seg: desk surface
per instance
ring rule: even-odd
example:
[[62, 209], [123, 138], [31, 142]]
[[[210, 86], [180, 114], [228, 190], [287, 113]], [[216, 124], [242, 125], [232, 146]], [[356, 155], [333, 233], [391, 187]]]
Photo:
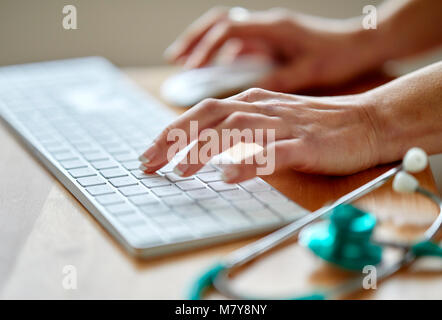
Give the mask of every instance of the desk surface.
[[[119, 245], [64, 187], [32, 156], [4, 126], [0, 124], [0, 143], [2, 147], [0, 163], [0, 298], [75, 299], [176, 299], [186, 298], [186, 290], [194, 278], [206, 267], [227, 253], [256, 239], [249, 239], [159, 258], [147, 261], [142, 261], [129, 256]], [[239, 275], [234, 282], [236, 286], [264, 294], [291, 292], [295, 289], [305, 289], [317, 284], [329, 284], [349, 276], [324, 264], [296, 245], [287, 245], [251, 266], [247, 273]], [[435, 218], [437, 210], [434, 205], [417, 195], [403, 196], [391, 192], [391, 186], [387, 185], [361, 199], [358, 204], [375, 213], [384, 224], [380, 232], [408, 239], [416, 236]], [[287, 170], [264, 178], [282, 192], [307, 209], [314, 210], [376, 176], [392, 166], [383, 166], [346, 177], [328, 177], [302, 174]], [[442, 299], [442, 266], [439, 259], [425, 259], [408, 269], [378, 285], [378, 289], [361, 292], [351, 298], [402, 299]], [[139, 85], [157, 96], [160, 83], [174, 70], [169, 68], [126, 69], [126, 71]], [[67, 290], [62, 287], [63, 269], [68, 264], [76, 267], [78, 286], [76, 290]], [[436, 190], [432, 175], [429, 169], [417, 176], [422, 184], [429, 189]], [[372, 78], [367, 83], [347, 88], [348, 92], [353, 92], [378, 83]]]

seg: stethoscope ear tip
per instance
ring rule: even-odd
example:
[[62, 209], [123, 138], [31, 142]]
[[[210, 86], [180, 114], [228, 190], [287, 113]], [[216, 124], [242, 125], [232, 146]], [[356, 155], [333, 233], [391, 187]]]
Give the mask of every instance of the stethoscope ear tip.
[[393, 182], [393, 187], [394, 191], [401, 193], [410, 193], [415, 192], [419, 185], [419, 183], [417, 179], [413, 176], [406, 172], [402, 171], [395, 175]]
[[414, 148], [409, 149], [405, 155], [403, 159], [402, 166], [403, 164], [403, 169], [408, 172], [415, 173], [422, 171], [427, 167], [428, 163], [428, 157], [424, 150], [420, 148], [416, 147], [412, 147]]

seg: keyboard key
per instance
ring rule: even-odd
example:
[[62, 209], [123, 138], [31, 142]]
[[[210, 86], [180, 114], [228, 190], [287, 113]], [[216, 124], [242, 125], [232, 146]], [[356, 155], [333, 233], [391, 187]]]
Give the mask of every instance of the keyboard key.
[[202, 181], [207, 183], [208, 182], [218, 181], [222, 180], [220, 172], [216, 171], [212, 172], [202, 173], [197, 174], [197, 177], [202, 180]]
[[65, 161], [60, 161], [60, 164], [67, 170], [84, 167], [87, 167], [87, 163], [80, 160], [69, 160]]
[[167, 186], [152, 188], [151, 191], [156, 194], [156, 195], [161, 197], [165, 196], [176, 195], [174, 194], [179, 194], [182, 192], [176, 186], [170, 185], [172, 186]]
[[185, 222], [197, 235], [206, 237], [209, 236], [213, 236], [218, 235], [224, 233], [221, 227], [220, 222], [216, 221], [213, 217], [207, 216], [198, 216], [186, 218]]
[[235, 230], [243, 229], [244, 228], [248, 227], [251, 223], [242, 213], [235, 209], [231, 208], [228, 208], [224, 209], [220, 209], [212, 211], [211, 214], [224, 225], [230, 229]]
[[90, 177], [85, 177], [77, 179], [77, 182], [84, 187], [92, 186], [96, 185], [105, 184], [106, 182], [102, 177], [98, 176], [92, 176]]
[[53, 156], [56, 160], [60, 161], [71, 160], [78, 159], [77, 155], [69, 151], [67, 152], [63, 152], [54, 154]]
[[101, 150], [94, 148], [96, 147], [93, 147], [89, 149], [85, 149], [81, 151], [78, 151], [83, 155], [94, 153], [99, 153], [100, 151]]
[[222, 191], [238, 189], [238, 187], [234, 184], [229, 184], [222, 181], [216, 181], [218, 182], [213, 182], [208, 184], [209, 187], [216, 191]]
[[270, 209], [276, 212], [282, 217], [286, 220], [294, 220], [299, 218], [303, 216], [309, 212], [303, 208], [292, 202], [284, 202], [282, 203], [273, 203], [269, 204]]
[[120, 204], [115, 204], [107, 206], [107, 210], [112, 214], [115, 215], [126, 214], [130, 213], [135, 212], [135, 209], [127, 203], [118, 203]]
[[89, 167], [84, 167], [86, 168], [80, 168], [69, 170], [70, 175], [74, 178], [79, 178], [83, 177], [96, 175], [96, 173], [93, 169]]
[[182, 217], [186, 217], [186, 218], [190, 217], [206, 215], [206, 212], [200, 206], [193, 204], [195, 205], [184, 205], [175, 207], [174, 210]]
[[144, 194], [148, 193], [148, 189], [145, 186], [141, 185], [132, 185], [130, 186], [122, 187], [118, 189], [122, 194], [126, 196], [130, 196]]
[[200, 181], [196, 179], [191, 179], [193, 180], [181, 181], [176, 183], [176, 186], [185, 191], [190, 190], [205, 188], [205, 185]]
[[109, 181], [113, 186], [118, 188], [120, 187], [134, 185], [138, 184], [138, 181], [132, 177], [130, 176], [123, 176], [125, 177], [121, 177], [109, 179]]
[[256, 199], [250, 198], [251, 199], [232, 201], [234, 202], [232, 202], [234, 206], [244, 211], [252, 211], [265, 208], [264, 207], [264, 205]]
[[276, 224], [282, 222], [281, 218], [280, 218], [273, 213], [269, 210], [267, 209], [264, 209], [260, 210], [251, 211], [247, 212], [247, 214], [255, 223], [262, 224]]
[[92, 153], [84, 154], [83, 156], [87, 161], [92, 162], [96, 161], [105, 160], [109, 158], [109, 156], [103, 152], [96, 152]]
[[157, 202], [141, 206], [139, 208], [142, 212], [148, 216], [154, 216], [160, 214], [164, 214], [162, 213], [170, 211], [170, 208], [158, 201]]
[[229, 200], [233, 201], [234, 200], [239, 200], [251, 198], [251, 195], [245, 191], [241, 189], [235, 189], [237, 190], [233, 190], [221, 192], [220, 191], [220, 195], [226, 199]]
[[126, 226], [137, 226], [146, 224], [145, 220], [140, 214], [134, 213], [131, 213], [129, 214], [118, 215], [117, 217], [118, 221], [119, 221]]
[[140, 162], [137, 160], [134, 161], [122, 162], [123, 167], [127, 169], [128, 170], [134, 170], [139, 168]]
[[104, 160], [102, 161], [94, 161], [92, 164], [93, 167], [98, 170], [113, 168], [118, 167], [118, 163], [112, 160]]
[[49, 153], [53, 154], [68, 153], [69, 151], [69, 147], [64, 145], [56, 144], [55, 144], [51, 146], [47, 146], [46, 149]]
[[200, 205], [208, 210], [216, 209], [230, 206], [230, 203], [224, 199], [220, 197], [215, 198], [202, 200], [198, 201]]
[[179, 224], [170, 224], [166, 226], [163, 227], [163, 231], [166, 237], [171, 241], [181, 241], [188, 240], [194, 238], [190, 228], [188, 227], [183, 223]]
[[253, 193], [253, 192], [266, 191], [271, 189], [271, 187], [266, 183], [262, 180], [258, 178], [254, 178], [240, 183], [239, 184], [246, 190]]
[[[196, 201], [183, 194], [179, 194], [181, 195], [176, 195], [164, 197], [163, 200], [166, 204], [173, 207], [185, 205], [194, 203]], [[152, 189], [153, 191], [157, 189]]]
[[114, 193], [115, 191], [112, 187], [106, 184], [107, 185], [99, 185], [86, 188], [86, 189], [92, 196], [96, 196], [105, 194]]
[[100, 171], [100, 172], [103, 176], [104, 177], [108, 179], [111, 178], [126, 176], [129, 174], [123, 169], [121, 168], [113, 168], [111, 169], [105, 169]]
[[73, 144], [73, 145], [76, 149], [78, 151], [81, 153], [87, 153], [91, 151], [96, 149], [91, 143], [87, 142], [76, 142], [71, 144]]
[[128, 198], [130, 202], [137, 206], [140, 206], [153, 203], [157, 203], [158, 201], [158, 199], [154, 196], [151, 194], [140, 194], [142, 195], [129, 196]]
[[188, 195], [194, 199], [200, 200], [203, 199], [213, 198], [217, 197], [217, 194], [213, 191], [207, 188], [203, 188], [205, 189], [200, 189], [188, 191], [186, 192], [187, 194]]
[[193, 177], [182, 177], [172, 172], [170, 172], [165, 174], [166, 178], [173, 182], [188, 180], [193, 179]]
[[152, 220], [157, 223], [161, 225], [167, 225], [181, 223], [182, 221], [182, 219], [178, 216], [172, 213], [173, 214], [167, 214], [159, 215], [152, 217]]
[[101, 144], [104, 149], [111, 154], [115, 154], [124, 153], [130, 152], [130, 151], [123, 143], [117, 142], [107, 142]]
[[121, 203], [125, 202], [125, 201], [124, 197], [119, 194], [115, 193], [110, 193], [112, 194], [107, 194], [98, 196], [95, 198], [99, 203], [105, 206], [106, 205]]
[[137, 160], [138, 156], [137, 154], [130, 152], [126, 153], [122, 153], [116, 154], [114, 155], [114, 159], [120, 162], [133, 161]]
[[142, 247], [146, 246], [147, 247], [160, 244], [162, 241], [158, 234], [151, 228], [145, 224], [143, 225], [138, 225], [130, 226], [129, 231], [130, 232], [136, 237], [134, 243], [139, 246]]
[[166, 178], [162, 177], [157, 177], [153, 178], [150, 178], [141, 180], [142, 184], [144, 184], [146, 187], [151, 188], [156, 187], [169, 185], [171, 184]]
[[199, 170], [198, 173], [200, 173], [213, 172], [217, 170], [212, 166], [209, 164], [207, 165], [206, 165]]
[[283, 196], [277, 192], [273, 190], [269, 191], [258, 192], [254, 193], [254, 196], [259, 200], [265, 203], [279, 203], [288, 202], [288, 199]]
[[[137, 170], [133, 170], [132, 169], [131, 174], [138, 179], [151, 178], [161, 177], [156, 173], [152, 174], [147, 174], [142, 171], [138, 169]], [[138, 161], [138, 165], [139, 167], [139, 163]]]
[[176, 165], [177, 164], [173, 161], [171, 161], [162, 168], [159, 171], [164, 174], [171, 172], [173, 172], [173, 170]]

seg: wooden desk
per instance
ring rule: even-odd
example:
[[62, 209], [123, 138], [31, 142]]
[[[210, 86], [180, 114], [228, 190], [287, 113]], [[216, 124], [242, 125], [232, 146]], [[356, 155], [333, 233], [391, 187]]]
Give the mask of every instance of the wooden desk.
[[[192, 280], [206, 267], [222, 256], [254, 239], [245, 240], [146, 261], [142, 261], [132, 258], [121, 248], [68, 191], [33, 158], [2, 124], [0, 130], [1, 157], [0, 164], [0, 298], [111, 299], [177, 299], [186, 297], [186, 291]], [[254, 264], [248, 272], [238, 277], [236, 284], [252, 289], [257, 293], [287, 292], [294, 288], [304, 288], [307, 283], [329, 283], [343, 277], [343, 273], [324, 265], [301, 248], [291, 245]], [[349, 177], [329, 177], [300, 174], [289, 170], [269, 176], [265, 179], [305, 208], [312, 210], [371, 179], [389, 167], [388, 166], [369, 170]], [[416, 266], [380, 284], [378, 289], [356, 295], [352, 298], [400, 299], [405, 298], [442, 298], [441, 260], [426, 259], [417, 264], [431, 270], [424, 271]], [[401, 219], [425, 224], [435, 218], [437, 210], [435, 206], [418, 196], [402, 196], [392, 193], [390, 186], [386, 186], [360, 200], [359, 204], [375, 212], [382, 220]], [[168, 68], [127, 69], [128, 74], [143, 87], [157, 96], [160, 82], [174, 71]], [[62, 285], [63, 275], [62, 270], [65, 265], [74, 265], [77, 270], [78, 288], [74, 290], [65, 290]], [[407, 226], [392, 229], [391, 223], [385, 223], [387, 232], [406, 238], [413, 237], [424, 228]], [[432, 173], [428, 170], [417, 176], [425, 187], [435, 190]], [[370, 85], [376, 84], [374, 80], [369, 80]], [[348, 91], [362, 90], [354, 87]]]

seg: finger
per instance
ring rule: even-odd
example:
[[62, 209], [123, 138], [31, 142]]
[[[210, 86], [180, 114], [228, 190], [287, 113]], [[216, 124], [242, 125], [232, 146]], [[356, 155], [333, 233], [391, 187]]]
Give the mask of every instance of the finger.
[[227, 8], [213, 8], [206, 13], [189, 26], [182, 35], [169, 46], [166, 50], [164, 54], [165, 58], [170, 62], [176, 63], [182, 58], [190, 54], [193, 49], [206, 33], [217, 23], [227, 17], [228, 13]]
[[226, 20], [219, 23], [209, 30], [194, 49], [186, 64], [186, 67], [193, 68], [202, 67], [212, 60], [219, 50], [229, 39], [236, 38], [243, 40], [247, 38], [256, 37], [265, 38], [269, 36], [268, 27], [268, 22], [256, 19], [255, 21], [239, 22]]
[[273, 173], [277, 170], [290, 167], [302, 169], [306, 156], [302, 145], [299, 140], [295, 139], [289, 140], [281, 140], [268, 145], [260, 152], [242, 161], [238, 164], [227, 164], [222, 166], [223, 174], [223, 180], [228, 183], [236, 183], [250, 179], [256, 176], [268, 175]]
[[240, 142], [249, 143], [256, 143], [260, 145], [265, 145], [279, 139], [284, 139], [290, 135], [290, 129], [284, 125], [283, 119], [276, 117], [271, 117], [261, 114], [239, 112], [235, 112], [228, 117], [215, 128], [201, 132], [198, 142], [190, 149], [185, 158], [176, 166], [176, 172], [182, 176], [189, 176], [195, 173], [203, 167], [210, 159], [232, 147]]
[[179, 139], [182, 144], [181, 149], [192, 141], [198, 139], [198, 135], [200, 131], [206, 128], [215, 126], [229, 115], [235, 111], [252, 112], [259, 113], [261, 108], [265, 113], [265, 109], [244, 102], [227, 100], [207, 99], [185, 113], [164, 130], [160, 134], [142, 155], [138, 158], [146, 167], [154, 167], [161, 163], [167, 161], [169, 148], [177, 142], [171, 138]]

